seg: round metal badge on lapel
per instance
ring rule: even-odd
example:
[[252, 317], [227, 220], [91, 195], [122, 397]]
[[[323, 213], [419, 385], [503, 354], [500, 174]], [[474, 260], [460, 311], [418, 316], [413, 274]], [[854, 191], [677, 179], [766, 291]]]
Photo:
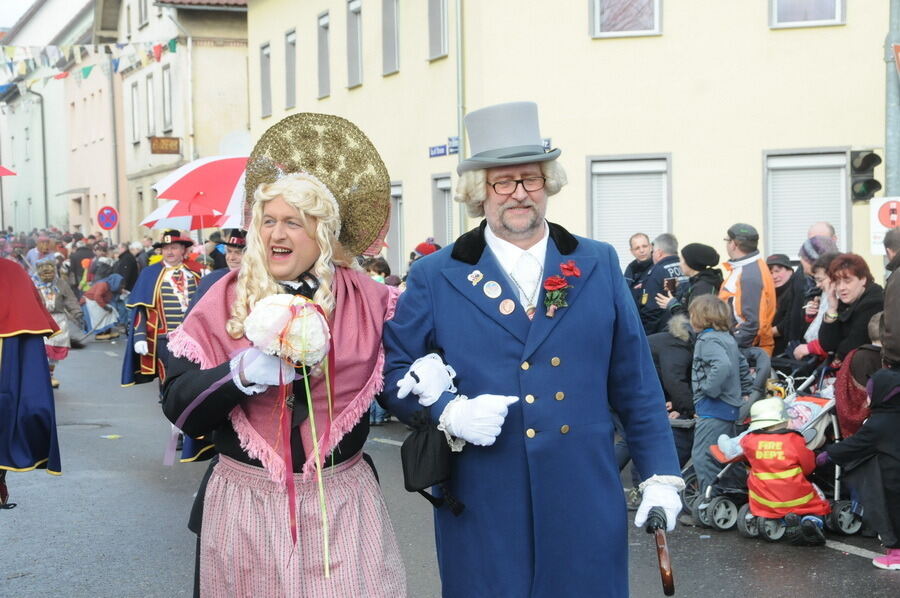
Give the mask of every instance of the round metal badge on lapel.
[[502, 301], [499, 305], [499, 311], [504, 315], [510, 315], [515, 309], [515, 304], [513, 300], [507, 298]]
[[501, 287], [499, 283], [495, 281], [489, 281], [484, 284], [483, 290], [486, 296], [492, 299], [496, 299], [501, 295], [502, 291]]

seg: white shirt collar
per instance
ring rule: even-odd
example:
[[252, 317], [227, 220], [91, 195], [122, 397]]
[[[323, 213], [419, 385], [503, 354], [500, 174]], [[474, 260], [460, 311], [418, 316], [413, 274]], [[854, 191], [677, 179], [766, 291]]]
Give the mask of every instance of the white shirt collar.
[[494, 254], [500, 264], [502, 269], [508, 274], [513, 271], [520, 256], [524, 253], [530, 253], [543, 268], [549, 235], [549, 228], [545, 220], [543, 224], [544, 228], [544, 232], [542, 238], [526, 251], [511, 243], [498, 237], [491, 229], [489, 225], [485, 227], [485, 238], [487, 245]]

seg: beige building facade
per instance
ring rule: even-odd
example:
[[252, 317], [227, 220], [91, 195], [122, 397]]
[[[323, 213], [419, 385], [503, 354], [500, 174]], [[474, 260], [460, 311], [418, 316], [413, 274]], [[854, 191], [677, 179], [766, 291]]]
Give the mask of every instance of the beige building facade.
[[[139, 223], [165, 201], [157, 199], [153, 185], [173, 170], [197, 158], [218, 155], [246, 155], [249, 151], [249, 120], [247, 91], [246, 0], [235, 0], [213, 3], [196, 0], [98, 0], [95, 15], [95, 39], [99, 42], [118, 41], [131, 53], [121, 56], [127, 66], [118, 70], [122, 91], [122, 114], [119, 135], [125, 184], [121, 194], [123, 238], [133, 240], [151, 233]], [[136, 47], [140, 53], [141, 44], [162, 47], [157, 56], [132, 55]]]
[[759, 227], [764, 251], [796, 254], [810, 223], [823, 219], [835, 224], [841, 247], [869, 256], [868, 203], [851, 204], [848, 189], [850, 151], [884, 147], [885, 63], [882, 45], [888, 26], [888, 4], [790, 0], [727, 3], [696, 0], [590, 0], [586, 2], [435, 0], [408, 3], [395, 0], [253, 0], [248, 7], [248, 27], [251, 130], [254, 139], [285, 115], [305, 111], [333, 113], [356, 121], [380, 150], [396, 185], [389, 253], [392, 266], [403, 270], [409, 250], [430, 235], [443, 244], [472, 225], [449, 200], [459, 156], [449, 153], [458, 129], [458, 113], [505, 101], [530, 100], [538, 102], [545, 143], [562, 149], [560, 161], [568, 173], [569, 185], [549, 202], [548, 218], [579, 234], [611, 242], [627, 263], [630, 234], [674, 232], [682, 243], [707, 242], [724, 254], [722, 238], [729, 225], [742, 220]]

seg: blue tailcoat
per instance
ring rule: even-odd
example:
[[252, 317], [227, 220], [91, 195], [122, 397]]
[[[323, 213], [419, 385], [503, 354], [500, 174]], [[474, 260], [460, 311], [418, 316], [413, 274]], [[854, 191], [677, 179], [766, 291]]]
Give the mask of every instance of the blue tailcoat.
[[[550, 318], [545, 315], [542, 290], [534, 320], [529, 320], [484, 239], [484, 223], [448, 247], [414, 263], [394, 318], [385, 325], [384, 341], [387, 353], [384, 403], [403, 421], [420, 408], [413, 396], [398, 400], [395, 385], [415, 359], [436, 350], [456, 369], [458, 392], [471, 398], [484, 393], [519, 396], [521, 400], [512, 406], [493, 447], [467, 446], [453, 457], [450, 491], [467, 506], [458, 518], [445, 509], [435, 510], [436, 544], [444, 598], [628, 596], [626, 509], [614, 453], [613, 409], [622, 417], [635, 465], [648, 476], [655, 474], [680, 475], [662, 393], [634, 301], [620, 271], [616, 254], [608, 244], [574, 236], [551, 223], [543, 277], [560, 273], [559, 264], [573, 259], [582, 275], [569, 278], [567, 305]], [[446, 393], [430, 409], [435, 422], [454, 394]], [[487, 281], [500, 282], [502, 294], [490, 299], [484, 292]], [[504, 298], [513, 300], [516, 309], [507, 316], [498, 309]], [[474, 285], [467, 277], [477, 269], [484, 277]]]

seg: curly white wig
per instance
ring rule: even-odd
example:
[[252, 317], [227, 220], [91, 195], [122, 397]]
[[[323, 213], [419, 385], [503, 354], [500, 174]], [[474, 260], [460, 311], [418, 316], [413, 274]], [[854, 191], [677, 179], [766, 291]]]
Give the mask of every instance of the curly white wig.
[[283, 292], [280, 286], [268, 271], [265, 247], [259, 231], [266, 202], [279, 197], [296, 209], [307, 232], [316, 239], [320, 253], [311, 270], [320, 283], [312, 299], [321, 306], [327, 315], [333, 311], [335, 303], [331, 287], [334, 266], [358, 268], [336, 238], [341, 223], [337, 205], [326, 186], [314, 177], [306, 173], [293, 173], [285, 176], [270, 184], [261, 184], [254, 194], [254, 203], [246, 240], [247, 244], [237, 282], [236, 296], [226, 328], [231, 338], [240, 338], [244, 333], [244, 321], [257, 302], [266, 296]]
[[[485, 215], [483, 204], [487, 197], [486, 188], [486, 169], [479, 169], [465, 172], [459, 177], [456, 187], [455, 201], [465, 204], [470, 217], [480, 218]], [[544, 190], [549, 197], [558, 193], [567, 182], [567, 176], [562, 166], [555, 160], [540, 162], [542, 174], [546, 179]]]

